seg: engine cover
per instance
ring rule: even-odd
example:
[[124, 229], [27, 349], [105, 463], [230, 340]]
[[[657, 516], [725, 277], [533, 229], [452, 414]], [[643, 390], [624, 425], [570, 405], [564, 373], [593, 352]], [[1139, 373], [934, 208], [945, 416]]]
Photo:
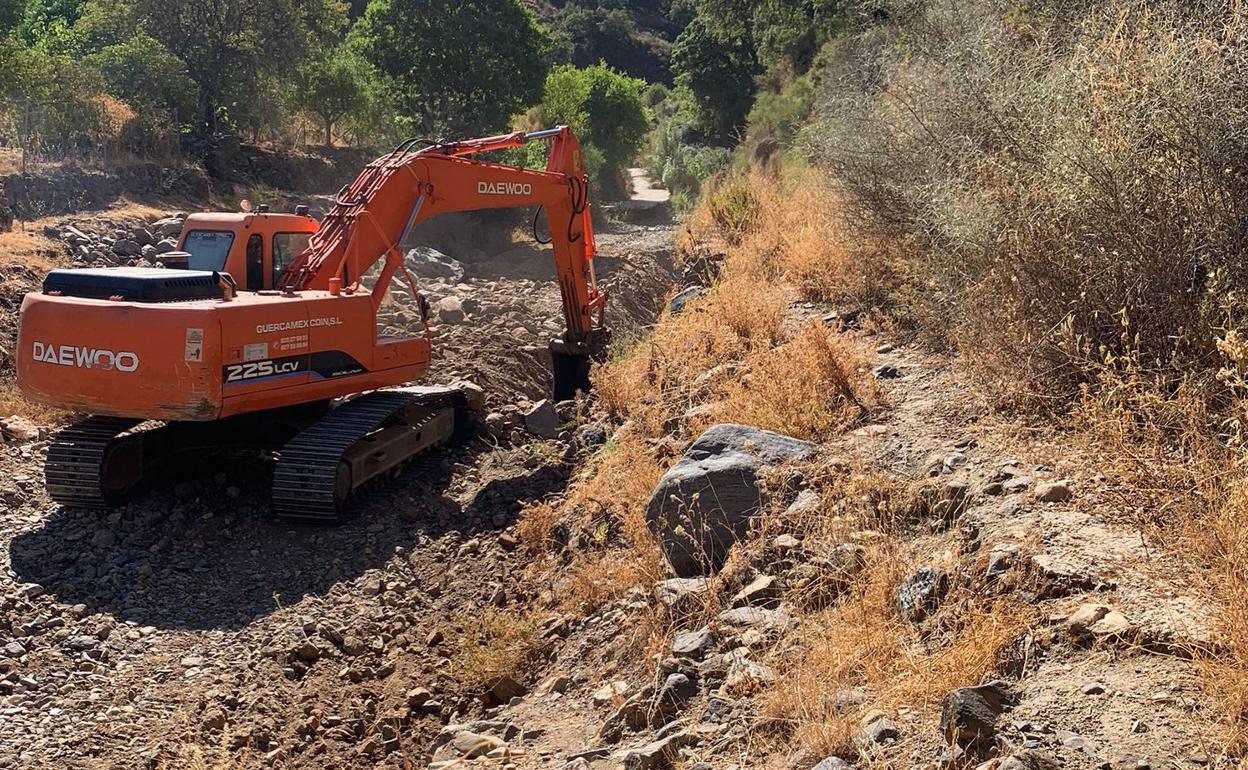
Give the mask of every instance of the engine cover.
[[231, 281], [228, 275], [206, 271], [175, 270], [154, 268], [119, 267], [94, 269], [60, 269], [51, 271], [45, 279], [42, 293], [64, 296], [97, 299], [117, 298], [133, 302], [162, 302], [219, 298], [223, 295], [219, 283], [222, 276]]

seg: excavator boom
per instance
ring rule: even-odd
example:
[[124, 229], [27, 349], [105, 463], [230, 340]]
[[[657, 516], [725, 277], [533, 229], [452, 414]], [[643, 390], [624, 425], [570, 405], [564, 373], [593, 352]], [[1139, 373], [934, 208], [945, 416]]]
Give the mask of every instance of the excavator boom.
[[[566, 332], [555, 344], [556, 352], [589, 355], [598, 352], [605, 340], [602, 314], [607, 295], [597, 288], [593, 267], [595, 248], [586, 177], [579, 142], [567, 126], [544, 131], [512, 134], [450, 143], [431, 143], [417, 150], [413, 139], [370, 164], [352, 184], [345, 186], [306, 250], [289, 266], [279, 282], [279, 288], [291, 291], [329, 288], [333, 279], [349, 290], [358, 289], [360, 277], [379, 261], [386, 262], [373, 297], [380, 303], [386, 285], [403, 267], [403, 244], [416, 225], [439, 214], [488, 209], [540, 206], [546, 211], [554, 253], [557, 278], [562, 297]], [[545, 171], [525, 169], [474, 159], [469, 156], [519, 146], [544, 139], [551, 144]]]

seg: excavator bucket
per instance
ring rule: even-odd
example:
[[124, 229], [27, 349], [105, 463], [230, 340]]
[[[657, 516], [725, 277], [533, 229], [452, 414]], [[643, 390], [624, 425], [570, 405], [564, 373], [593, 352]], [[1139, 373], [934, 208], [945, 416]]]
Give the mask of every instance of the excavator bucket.
[[571, 345], [562, 339], [551, 340], [550, 346], [553, 380], [552, 395], [555, 401], [572, 400], [578, 393], [588, 393], [591, 388], [590, 374], [591, 364], [595, 362], [600, 363], [606, 359], [610, 338], [610, 330], [604, 326], [593, 330], [586, 342]]
[[590, 369], [590, 358], [584, 355], [568, 353], [562, 353], [552, 349], [553, 397], [555, 401], [562, 401], [574, 398], [578, 392], [588, 393], [591, 386], [589, 375]]

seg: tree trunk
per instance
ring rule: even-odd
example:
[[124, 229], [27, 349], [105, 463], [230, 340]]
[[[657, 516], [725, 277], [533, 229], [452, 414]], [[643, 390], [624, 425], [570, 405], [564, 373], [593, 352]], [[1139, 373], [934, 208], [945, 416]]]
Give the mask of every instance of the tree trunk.
[[332, 147], [332, 127], [333, 123], [332, 120], [327, 118], [325, 121], [325, 144], [326, 148]]

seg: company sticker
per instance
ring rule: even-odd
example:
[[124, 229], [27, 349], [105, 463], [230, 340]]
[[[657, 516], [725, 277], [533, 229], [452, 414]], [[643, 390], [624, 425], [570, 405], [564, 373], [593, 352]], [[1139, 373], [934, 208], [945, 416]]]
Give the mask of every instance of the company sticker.
[[185, 340], [184, 357], [185, 362], [201, 362], [203, 353], [203, 328], [186, 328]]
[[267, 342], [263, 342], [244, 345], [243, 356], [245, 362], [258, 361], [269, 358], [269, 346]]

